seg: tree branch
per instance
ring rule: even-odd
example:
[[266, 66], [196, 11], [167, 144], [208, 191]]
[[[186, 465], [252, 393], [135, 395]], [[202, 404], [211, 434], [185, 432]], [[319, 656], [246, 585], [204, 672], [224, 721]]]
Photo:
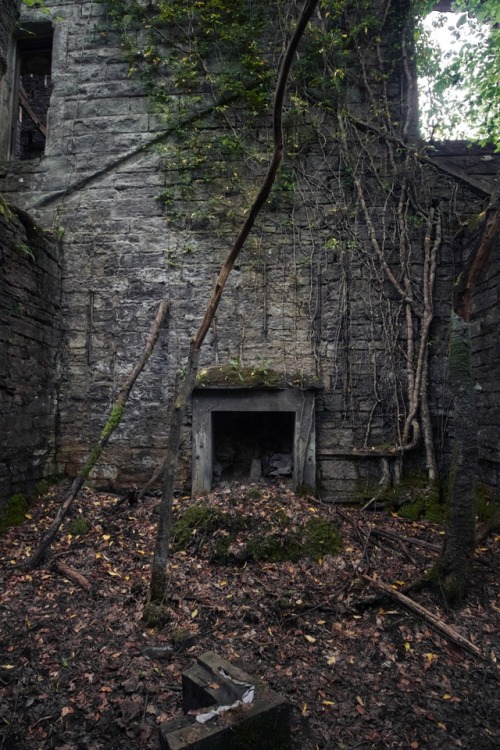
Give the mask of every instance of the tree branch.
[[451, 641], [478, 657], [483, 657], [481, 650], [470, 641], [461, 635], [455, 630], [441, 620], [426, 608], [382, 582], [372, 578], [362, 573], [361, 577], [373, 586], [386, 594], [395, 600], [404, 607], [426, 620], [438, 631]]
[[60, 507], [55, 519], [35, 552], [27, 563], [28, 568], [37, 567], [44, 559], [50, 546], [71, 506], [107, 444], [111, 436], [120, 423], [127, 400], [137, 378], [144, 368], [152, 353], [156, 344], [161, 326], [166, 316], [169, 306], [166, 301], [162, 301], [159, 306], [142, 354], [137, 361], [132, 371], [121, 387], [110, 414], [98, 440], [84, 465], [77, 475], [64, 502]]

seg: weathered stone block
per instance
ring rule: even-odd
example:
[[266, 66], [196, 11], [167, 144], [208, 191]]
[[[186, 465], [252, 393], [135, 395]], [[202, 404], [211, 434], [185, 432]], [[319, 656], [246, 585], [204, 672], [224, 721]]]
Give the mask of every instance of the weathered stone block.
[[200, 657], [197, 663], [183, 673], [183, 696], [184, 712], [210, 707], [227, 706], [239, 701], [250, 685], [255, 687], [254, 700], [250, 703], [244, 703], [226, 711], [205, 723], [200, 723], [193, 717], [186, 716], [163, 724], [160, 728], [160, 750], [241, 750], [290, 750], [289, 705], [283, 697], [272, 691], [261, 681], [214, 654], [209, 652]]

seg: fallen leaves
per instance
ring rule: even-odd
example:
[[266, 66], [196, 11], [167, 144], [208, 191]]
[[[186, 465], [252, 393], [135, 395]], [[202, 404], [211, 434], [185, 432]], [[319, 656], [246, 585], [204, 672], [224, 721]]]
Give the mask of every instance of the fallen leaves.
[[[0, 747], [21, 747], [25, 750], [49, 750], [50, 746], [74, 750], [84, 742], [89, 748], [129, 746], [157, 750], [157, 724], [179, 713], [180, 672], [206, 649], [246, 665], [291, 701], [295, 750], [318, 750], [362, 743], [375, 748], [455, 748], [465, 734], [474, 747], [489, 750], [496, 746], [496, 738], [484, 715], [494, 715], [496, 700], [489, 668], [446, 643], [419, 620], [385, 599], [372, 608], [360, 606], [368, 594], [357, 573], [359, 564], [398, 589], [420, 573], [393, 540], [385, 539], [365, 548], [352, 522], [362, 526], [368, 517], [354, 510], [337, 510], [296, 497], [287, 487], [266, 487], [251, 505], [260, 521], [276, 531], [281, 517], [294, 529], [306, 518], [325, 516], [341, 527], [344, 547], [339, 556], [279, 563], [216, 564], [187, 548], [172, 555], [167, 628], [145, 631], [141, 619], [155, 529], [155, 500], [149, 499], [121, 515], [110, 513], [116, 497], [84, 490], [78, 510], [92, 522], [85, 536], [62, 536], [53, 550], [90, 581], [100, 597], [96, 600], [52, 570], [42, 569], [25, 576], [18, 567], [28, 548], [36, 545], [42, 524], [53, 515], [57, 497], [34, 507], [25, 525], [9, 532], [0, 561], [0, 642], [5, 645], [0, 654]], [[464, 611], [447, 615], [488, 653], [497, 654], [499, 633], [498, 582], [485, 566]], [[236, 485], [227, 491], [213, 493], [202, 501], [212, 508], [230, 508], [235, 517], [247, 506], [247, 487]], [[372, 513], [370, 523], [393, 534], [407, 528], [402, 520]], [[408, 533], [435, 544], [439, 531], [424, 521]], [[428, 566], [434, 552], [422, 545], [413, 554], [421, 570]], [[479, 555], [499, 554], [491, 539]], [[181, 514], [190, 501], [179, 497], [174, 513]], [[437, 607], [426, 594], [425, 606]]]

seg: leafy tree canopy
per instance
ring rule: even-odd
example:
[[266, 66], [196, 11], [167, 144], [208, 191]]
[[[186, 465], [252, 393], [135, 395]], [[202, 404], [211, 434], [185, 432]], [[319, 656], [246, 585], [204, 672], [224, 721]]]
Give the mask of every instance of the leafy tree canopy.
[[[484, 144], [493, 142], [500, 150], [500, 0], [458, 0], [450, 5], [455, 14], [452, 30], [453, 46], [444, 53], [431, 43], [421, 24], [417, 32], [417, 47], [419, 71], [427, 86], [428, 105], [426, 135], [446, 139], [453, 138], [468, 124], [469, 137]], [[433, 9], [434, 3], [426, 3], [421, 12], [421, 19]], [[442, 14], [441, 24], [450, 23], [449, 16]]]

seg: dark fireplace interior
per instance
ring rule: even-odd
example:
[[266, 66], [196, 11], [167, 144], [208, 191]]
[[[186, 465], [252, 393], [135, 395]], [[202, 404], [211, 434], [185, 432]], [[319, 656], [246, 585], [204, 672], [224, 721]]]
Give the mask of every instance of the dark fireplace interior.
[[214, 456], [214, 483], [227, 480], [242, 479], [257, 481], [262, 478], [274, 479], [291, 477], [293, 473], [293, 456], [295, 412], [257, 412], [222, 411], [212, 413]]

